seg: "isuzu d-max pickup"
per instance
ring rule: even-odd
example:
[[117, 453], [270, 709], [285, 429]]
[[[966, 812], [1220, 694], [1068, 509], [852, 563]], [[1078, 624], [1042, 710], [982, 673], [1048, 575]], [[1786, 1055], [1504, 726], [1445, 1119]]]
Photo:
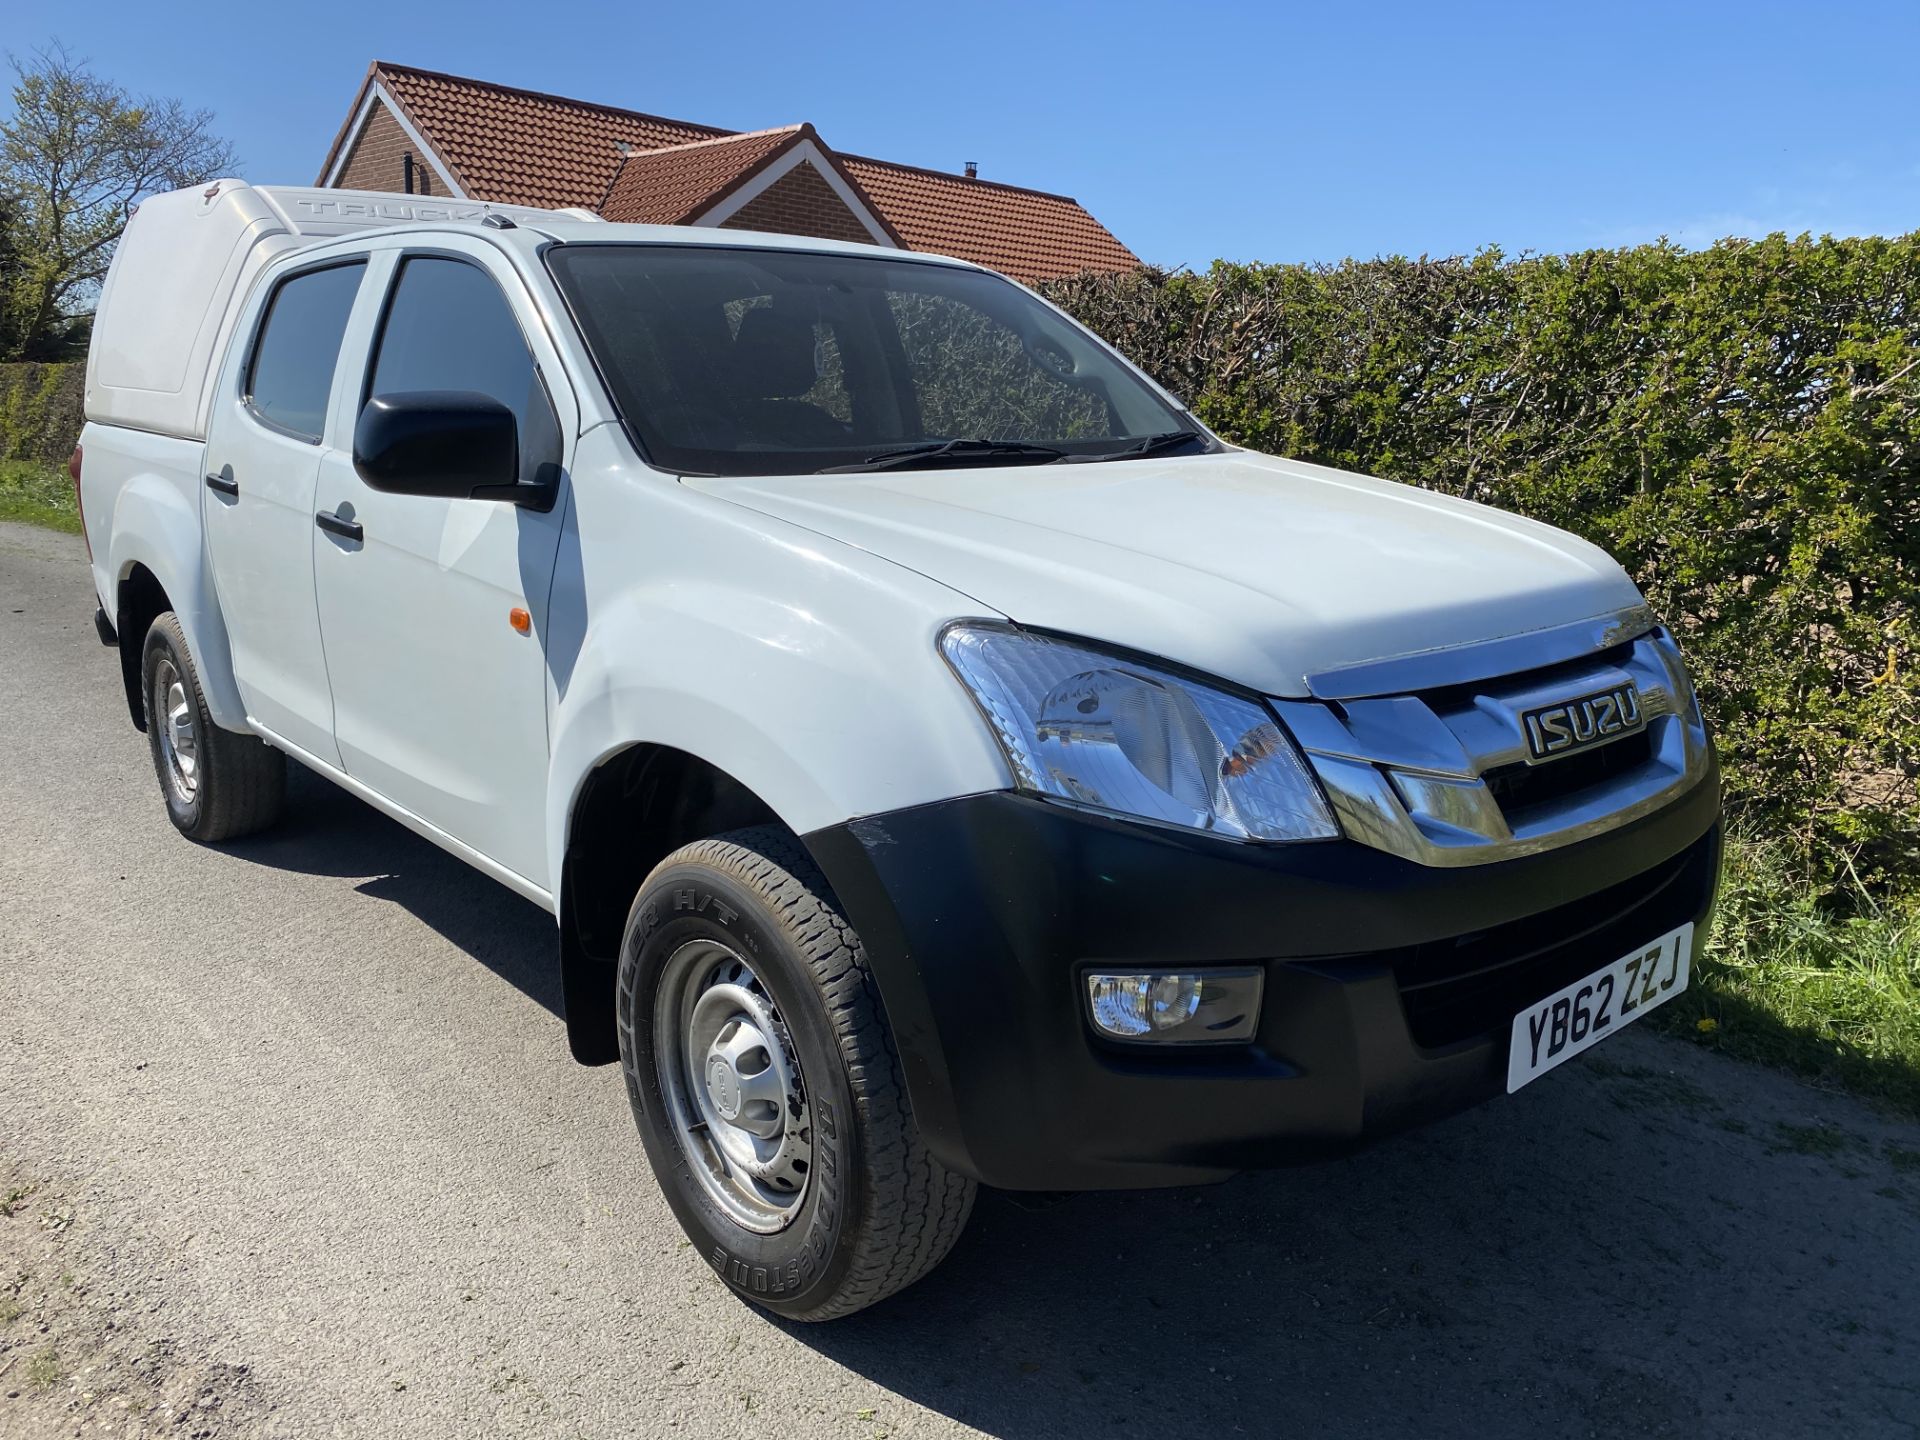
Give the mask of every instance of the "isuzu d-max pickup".
[[201, 843], [247, 835], [280, 813], [289, 756], [553, 913], [572, 1053], [621, 1066], [652, 1169], [702, 1259], [743, 1297], [800, 1320], [845, 1315], [924, 1275], [955, 1243], [979, 1185], [1047, 1191], [1196, 1183], [1341, 1150], [1527, 1084], [1685, 989], [1717, 888], [1720, 795], [1709, 739], [1673, 637], [1607, 555], [1568, 534], [1450, 497], [1232, 447], [1088, 332], [1027, 290], [979, 267], [893, 249], [444, 201], [221, 182], [142, 204], [106, 279], [88, 365], [87, 422], [74, 463], [101, 612], [172, 823]]

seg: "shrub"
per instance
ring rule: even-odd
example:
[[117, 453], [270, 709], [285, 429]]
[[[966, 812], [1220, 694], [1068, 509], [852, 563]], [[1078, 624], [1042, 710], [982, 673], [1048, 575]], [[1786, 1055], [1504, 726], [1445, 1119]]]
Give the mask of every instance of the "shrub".
[[0, 458], [64, 463], [77, 441], [84, 419], [84, 364], [0, 363]]
[[1790, 240], [1781, 235], [1690, 252], [1665, 244], [1560, 257], [1390, 259], [1319, 266], [1217, 264], [1205, 275], [1151, 271], [1057, 282], [1048, 295], [1146, 367], [1224, 436], [1254, 448], [1382, 475], [1510, 508], [1577, 532], [1615, 553], [1683, 639], [1726, 763], [1731, 806], [1752, 825], [1782, 835], [1837, 876], [1843, 857], [1883, 885], [1920, 855], [1916, 584], [1920, 539], [1920, 238]]

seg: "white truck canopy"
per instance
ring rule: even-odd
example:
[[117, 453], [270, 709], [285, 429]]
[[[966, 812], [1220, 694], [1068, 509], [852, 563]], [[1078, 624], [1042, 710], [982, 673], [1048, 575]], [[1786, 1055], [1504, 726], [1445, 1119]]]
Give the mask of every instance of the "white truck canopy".
[[291, 249], [361, 229], [438, 223], [477, 224], [490, 212], [527, 224], [564, 219], [598, 220], [591, 212], [544, 210], [444, 198], [305, 187], [257, 187], [225, 178], [197, 188], [154, 196], [141, 203], [120, 240], [99, 300], [88, 354], [85, 405], [87, 419], [191, 439], [203, 439], [210, 409], [212, 379], [247, 290], [266, 261]]

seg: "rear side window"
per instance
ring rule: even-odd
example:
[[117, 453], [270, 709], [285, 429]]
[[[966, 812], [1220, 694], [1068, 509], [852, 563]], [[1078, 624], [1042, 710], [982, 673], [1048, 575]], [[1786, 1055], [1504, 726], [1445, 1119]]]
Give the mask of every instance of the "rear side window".
[[559, 461], [559, 427], [522, 331], [499, 287], [487, 273], [473, 264], [434, 256], [407, 257], [396, 280], [380, 336], [369, 389], [370, 396], [423, 391], [466, 391], [488, 395], [514, 411], [521, 451], [520, 479], [545, 480], [540, 468]]
[[249, 366], [245, 399], [255, 414], [278, 429], [317, 444], [320, 439], [342, 339], [364, 269], [364, 263], [349, 263], [295, 275], [279, 283], [270, 299]]

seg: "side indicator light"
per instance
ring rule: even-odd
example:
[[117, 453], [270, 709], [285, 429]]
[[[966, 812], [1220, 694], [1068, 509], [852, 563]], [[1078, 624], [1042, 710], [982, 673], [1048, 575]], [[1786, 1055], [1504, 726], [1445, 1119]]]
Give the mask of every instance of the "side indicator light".
[[530, 613], [523, 607], [512, 607], [509, 613], [509, 624], [518, 634], [527, 635], [531, 632], [531, 620]]

